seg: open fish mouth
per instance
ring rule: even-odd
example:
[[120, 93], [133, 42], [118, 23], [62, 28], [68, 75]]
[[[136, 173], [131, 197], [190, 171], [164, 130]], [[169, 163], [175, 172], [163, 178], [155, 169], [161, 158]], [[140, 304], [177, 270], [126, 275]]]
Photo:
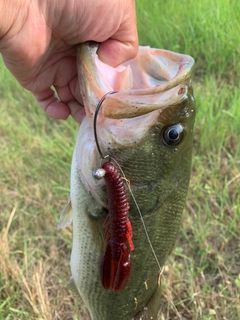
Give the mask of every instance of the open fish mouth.
[[102, 107], [103, 115], [108, 118], [115, 119], [133, 118], [159, 109], [167, 105], [173, 105], [184, 99], [187, 93], [187, 88], [191, 76], [194, 63], [194, 59], [190, 56], [178, 54], [166, 50], [156, 49], [151, 49], [148, 47], [139, 47], [138, 56], [134, 59], [127, 61], [126, 63], [115, 68], [110, 67], [99, 60], [96, 52], [98, 47], [96, 43], [93, 42], [84, 44], [79, 47], [79, 53], [78, 70], [80, 75], [84, 74], [88, 78], [80, 77], [82, 91], [91, 90], [91, 98], [92, 104], [88, 106], [87, 111], [89, 116], [94, 115], [95, 109], [92, 105], [96, 106], [98, 102], [107, 92], [116, 91], [116, 93], [107, 97]]

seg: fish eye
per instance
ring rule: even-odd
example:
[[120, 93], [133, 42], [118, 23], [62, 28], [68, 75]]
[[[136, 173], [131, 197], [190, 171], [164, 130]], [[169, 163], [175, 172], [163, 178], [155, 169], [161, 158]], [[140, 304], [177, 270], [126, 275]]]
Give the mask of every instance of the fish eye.
[[164, 129], [163, 135], [164, 141], [167, 145], [174, 146], [178, 144], [182, 141], [183, 135], [183, 131], [184, 129], [182, 125], [180, 124], [175, 124], [177, 125], [170, 126]]

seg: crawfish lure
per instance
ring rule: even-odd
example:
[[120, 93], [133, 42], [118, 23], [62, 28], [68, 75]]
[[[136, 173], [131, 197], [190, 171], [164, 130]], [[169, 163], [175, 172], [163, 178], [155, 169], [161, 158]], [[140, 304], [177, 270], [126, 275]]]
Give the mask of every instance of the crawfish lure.
[[130, 251], [134, 249], [134, 246], [132, 240], [132, 228], [131, 223], [128, 217], [129, 207], [126, 190], [122, 176], [111, 162], [107, 162], [103, 164], [102, 169], [105, 171], [104, 178], [106, 185], [107, 191], [109, 212], [104, 224], [106, 229], [104, 238], [107, 244], [106, 245], [105, 251], [101, 259], [100, 266], [100, 279], [102, 284], [105, 289], [111, 289], [117, 293], [121, 292], [126, 286], [130, 277], [131, 271]]
[[[105, 289], [112, 289], [115, 293], [119, 293], [125, 289], [130, 277], [132, 267], [130, 257], [130, 251], [134, 250], [134, 247], [132, 239], [132, 227], [128, 216], [129, 214], [129, 206], [126, 189], [123, 178], [119, 171], [112, 162], [108, 161], [103, 164], [101, 168], [94, 171], [93, 176], [97, 179], [104, 178], [107, 190], [108, 204], [109, 211], [103, 226], [106, 227], [104, 238], [106, 242], [106, 247], [100, 262], [100, 279], [102, 284]], [[109, 92], [99, 101], [94, 118], [94, 134], [97, 147], [100, 155], [103, 159], [110, 158], [110, 156], [103, 156], [98, 143], [96, 125], [97, 115], [102, 103], [108, 94], [111, 94], [115, 92]]]

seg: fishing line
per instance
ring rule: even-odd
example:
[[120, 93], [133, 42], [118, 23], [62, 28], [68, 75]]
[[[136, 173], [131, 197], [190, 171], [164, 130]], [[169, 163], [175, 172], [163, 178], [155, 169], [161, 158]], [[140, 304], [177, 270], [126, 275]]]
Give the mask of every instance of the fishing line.
[[[100, 155], [102, 159], [104, 159], [108, 158], [114, 162], [115, 162], [119, 169], [125, 181], [128, 181], [125, 175], [125, 174], [117, 160], [113, 158], [108, 155], [104, 156], [102, 152], [98, 142], [97, 131], [97, 117], [100, 109], [103, 102], [107, 96], [107, 95], [116, 93], [116, 91], [111, 91], [107, 93], [99, 100], [96, 109], [94, 116], [93, 126], [94, 128], [94, 136], [97, 148]], [[162, 268], [159, 262], [152, 244], [146, 227], [142, 214], [135, 197], [131, 189], [130, 184], [131, 183], [127, 183], [127, 186], [139, 214], [140, 218], [141, 219], [145, 234], [150, 247], [154, 257], [159, 268], [159, 272], [161, 272]], [[99, 178], [101, 178], [100, 175]]]

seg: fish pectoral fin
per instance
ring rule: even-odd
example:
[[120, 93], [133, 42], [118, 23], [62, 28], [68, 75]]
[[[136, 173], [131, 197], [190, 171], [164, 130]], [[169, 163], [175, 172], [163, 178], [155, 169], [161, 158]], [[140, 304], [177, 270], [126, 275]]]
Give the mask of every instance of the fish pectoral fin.
[[58, 229], [62, 229], [70, 225], [72, 222], [73, 217], [72, 216], [72, 209], [71, 200], [70, 195], [60, 214], [59, 221], [57, 225], [57, 226]]
[[67, 285], [67, 289], [72, 292], [73, 295], [79, 297], [80, 295], [80, 294], [74, 282], [74, 280], [72, 276], [69, 280], [68, 284]]

